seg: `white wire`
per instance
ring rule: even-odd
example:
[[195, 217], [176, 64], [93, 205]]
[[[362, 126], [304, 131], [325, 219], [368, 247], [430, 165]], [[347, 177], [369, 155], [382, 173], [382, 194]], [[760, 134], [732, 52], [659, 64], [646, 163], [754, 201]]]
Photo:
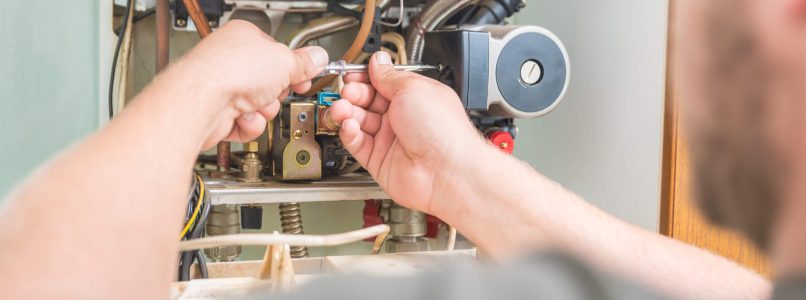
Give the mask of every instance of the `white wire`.
[[398, 18], [396, 22], [394, 23], [390, 23], [380, 20], [379, 21], [380, 24], [386, 26], [392, 27], [396, 27], [402, 25], [403, 20], [404, 16], [404, 8], [405, 8], [404, 4], [404, 0], [400, 0], [400, 10]]
[[448, 239], [446, 247], [446, 251], [450, 251], [454, 250], [457, 235], [457, 231], [454, 227], [449, 225], [449, 230]]
[[329, 235], [311, 235], [289, 234], [242, 234], [209, 236], [204, 238], [182, 241], [179, 243], [180, 251], [188, 251], [222, 246], [239, 245], [261, 245], [284, 244], [299, 246], [331, 246], [344, 244], [363, 240], [372, 237], [388, 233], [390, 229], [388, 225], [382, 224], [354, 231]]

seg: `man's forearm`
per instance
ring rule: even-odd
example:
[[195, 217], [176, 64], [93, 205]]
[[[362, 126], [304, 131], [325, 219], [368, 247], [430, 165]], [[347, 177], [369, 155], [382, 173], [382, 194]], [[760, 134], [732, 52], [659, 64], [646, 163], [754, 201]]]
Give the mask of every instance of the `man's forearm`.
[[[514, 256], [538, 249], [555, 248], [569, 252], [601, 268], [642, 283], [660, 291], [684, 298], [735, 299], [757, 299], [766, 297], [770, 289], [769, 283], [759, 275], [725, 259], [700, 249], [642, 229], [619, 220], [594, 207], [566, 189], [536, 172], [527, 165], [490, 147], [483, 147], [447, 173], [454, 174], [473, 174], [461, 180], [450, 178], [436, 179], [441, 183], [436, 189], [432, 210], [458, 229], [494, 257], [503, 258]], [[455, 203], [440, 199], [457, 199]]]
[[[207, 130], [204, 125], [224, 103], [216, 92], [187, 79], [189, 74], [178, 74], [174, 68], [161, 76], [104, 129], [90, 136], [41, 168], [6, 200], [0, 218], [0, 244], [7, 246], [0, 248], [0, 281], [15, 289], [4, 289], [5, 296], [12, 298], [43, 298], [62, 297], [93, 298], [111, 295], [136, 295], [151, 299], [164, 298], [172, 275], [182, 211], [185, 205], [193, 164]], [[48, 283], [48, 289], [42, 289], [39, 281]]]

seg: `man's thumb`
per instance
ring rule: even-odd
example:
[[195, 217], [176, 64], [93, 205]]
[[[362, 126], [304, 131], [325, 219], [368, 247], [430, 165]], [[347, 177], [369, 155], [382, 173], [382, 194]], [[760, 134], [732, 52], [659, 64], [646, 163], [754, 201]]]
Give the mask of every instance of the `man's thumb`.
[[376, 91], [385, 97], [388, 97], [395, 94], [395, 91], [403, 87], [402, 72], [395, 70], [390, 55], [383, 51], [378, 51], [372, 55], [369, 64], [369, 74], [370, 80]]

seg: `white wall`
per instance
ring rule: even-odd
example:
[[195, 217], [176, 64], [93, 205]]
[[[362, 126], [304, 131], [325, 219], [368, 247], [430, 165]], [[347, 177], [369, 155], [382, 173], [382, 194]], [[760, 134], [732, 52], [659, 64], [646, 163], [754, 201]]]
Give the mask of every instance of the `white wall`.
[[622, 219], [650, 230], [657, 230], [659, 215], [659, 199], [662, 120], [664, 93], [667, 16], [668, 0], [528, 0], [526, 10], [515, 16], [517, 23], [541, 25], [555, 32], [568, 48], [572, 68], [570, 88], [564, 100], [555, 111], [540, 120], [519, 121], [520, 132], [516, 144], [516, 155], [530, 163], [543, 173], [579, 194], [595, 205]]

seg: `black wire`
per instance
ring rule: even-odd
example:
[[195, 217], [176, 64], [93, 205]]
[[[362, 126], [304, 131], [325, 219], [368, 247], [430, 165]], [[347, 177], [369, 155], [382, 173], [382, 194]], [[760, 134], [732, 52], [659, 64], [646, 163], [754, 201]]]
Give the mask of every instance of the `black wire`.
[[[193, 185], [194, 188], [189, 199], [189, 207], [195, 207], [195, 204], [199, 201], [203, 201], [202, 204], [203, 207], [198, 218], [194, 223], [191, 230], [184, 236], [184, 239], [195, 239], [203, 236], [206, 223], [208, 219], [211, 206], [211, 202], [206, 199], [199, 199], [201, 189], [203, 183], [195, 179]], [[186, 281], [190, 279], [190, 269], [194, 261], [197, 261], [202, 278], [208, 278], [208, 271], [204, 254], [200, 251], [186, 251], [181, 253], [179, 268], [179, 275], [178, 277], [180, 281]], [[192, 210], [188, 213], [188, 218], [192, 214]]]
[[[132, 22], [132, 23], [136, 23], [154, 14], [156, 10], [154, 9], [156, 8], [150, 8], [142, 13], [142, 14], [134, 16]], [[115, 34], [119, 35], [123, 32], [124, 28], [122, 24], [114, 30]]]
[[188, 281], [189, 279], [190, 269], [195, 251], [183, 251], [180, 261], [181, 262], [179, 276], [179, 281]]
[[196, 176], [194, 175], [192, 179], [193, 181], [190, 192], [188, 198], [188, 205], [186, 215], [185, 222], [188, 222], [192, 214], [193, 210], [195, 207], [196, 199], [198, 198], [199, 188], [198, 190], [199, 184], [199, 183]]
[[[114, 55], [111, 71], [109, 85], [108, 105], [109, 111], [109, 119], [111, 120], [114, 114], [113, 109], [113, 90], [115, 79], [115, 73], [117, 66], [117, 62], [123, 40], [123, 36], [119, 34], [118, 39], [115, 50]], [[122, 32], [125, 32], [128, 24], [130, 9], [133, 4], [133, 0], [127, 0], [126, 10], [123, 16]]]
[[203, 204], [204, 207], [199, 218], [190, 233], [190, 238], [194, 239], [202, 237], [204, 233], [205, 226], [208, 218], [211, 205], [210, 201], [206, 201], [204, 198], [199, 201], [204, 201]]
[[198, 262], [198, 267], [202, 278], [205, 279], [209, 277], [208, 268], [207, 270], [206, 260], [201, 250], [197, 250], [195, 254], [196, 261]]

